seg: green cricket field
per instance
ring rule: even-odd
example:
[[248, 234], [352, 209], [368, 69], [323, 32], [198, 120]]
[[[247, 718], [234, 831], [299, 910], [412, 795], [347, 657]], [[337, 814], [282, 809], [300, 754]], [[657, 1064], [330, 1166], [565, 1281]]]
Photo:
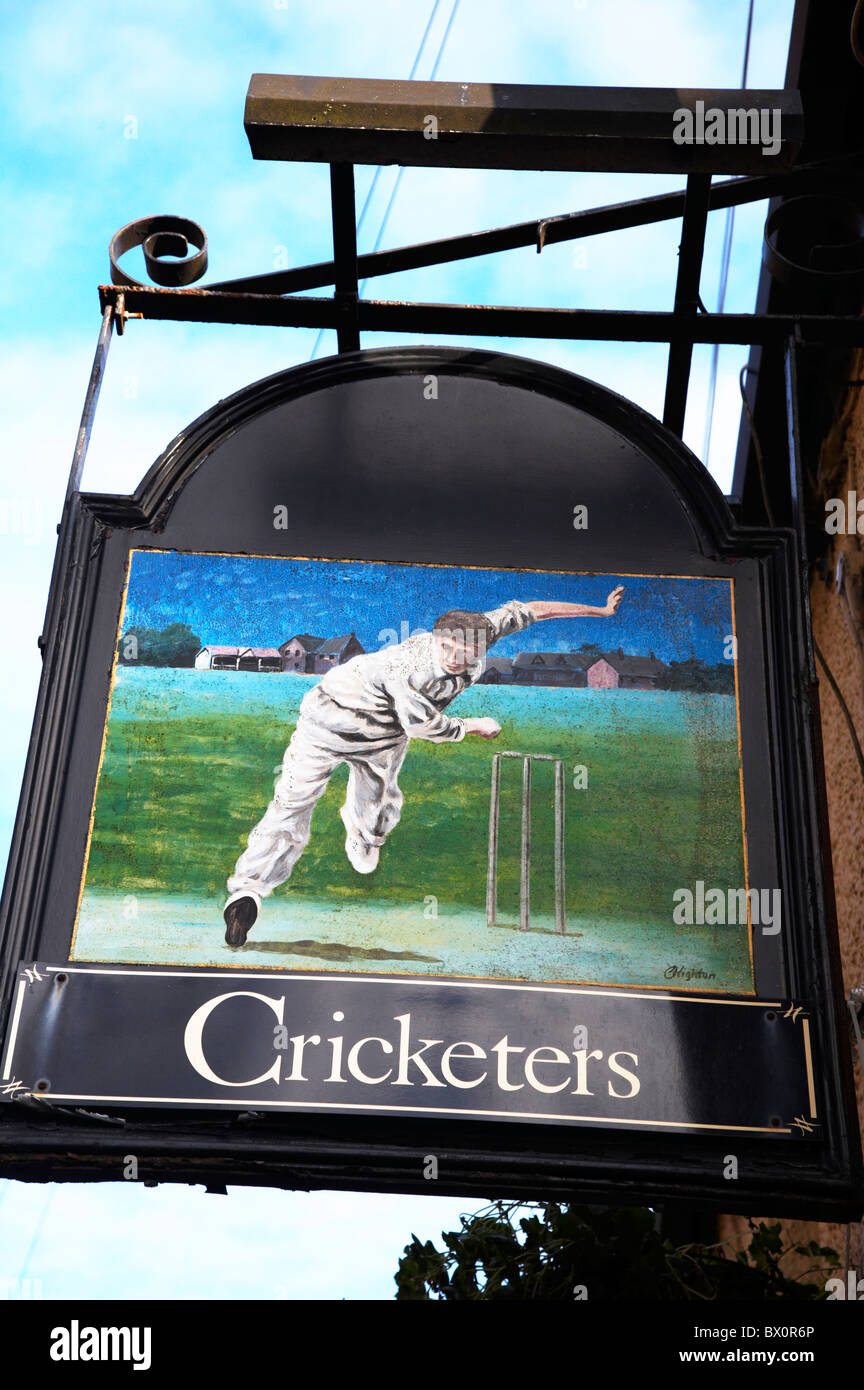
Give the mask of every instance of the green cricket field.
[[[72, 960], [290, 970], [395, 973], [749, 992], [753, 989], [747, 925], [684, 926], [673, 923], [673, 893], [700, 880], [710, 887], [745, 886], [735, 700], [728, 695], [483, 685], [466, 690], [450, 707], [451, 714], [493, 716], [503, 727], [496, 741], [470, 737], [455, 745], [412, 741], [399, 778], [405, 805], [373, 875], [358, 875], [346, 859], [340, 807], [348, 768], [338, 767], [314, 813], [310, 841], [290, 880], [267, 899], [247, 946], [234, 952], [223, 943], [225, 881], [270, 798], [302, 696], [316, 678], [302, 675], [117, 667]], [[555, 933], [553, 889], [553, 764], [533, 763], [530, 929], [519, 931], [521, 761], [502, 759], [498, 924], [487, 927], [485, 908], [492, 754], [504, 750], [553, 755], [565, 763], [566, 935]]]

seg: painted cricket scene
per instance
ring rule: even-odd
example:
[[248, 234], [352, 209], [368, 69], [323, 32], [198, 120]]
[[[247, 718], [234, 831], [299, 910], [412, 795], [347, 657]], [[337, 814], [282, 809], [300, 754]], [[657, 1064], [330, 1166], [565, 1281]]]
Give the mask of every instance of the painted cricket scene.
[[131, 554], [70, 960], [599, 984], [719, 993], [753, 993], [750, 914], [703, 910], [711, 888], [735, 886], [747, 900], [732, 582], [714, 578], [570, 573], [141, 550]]

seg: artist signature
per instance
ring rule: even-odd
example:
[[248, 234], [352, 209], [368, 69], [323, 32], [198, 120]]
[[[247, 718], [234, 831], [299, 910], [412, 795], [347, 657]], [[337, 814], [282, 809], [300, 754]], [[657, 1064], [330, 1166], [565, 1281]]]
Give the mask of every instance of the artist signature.
[[691, 968], [680, 965], [673, 964], [668, 966], [664, 972], [664, 978], [669, 979], [683, 979], [689, 981], [694, 979], [715, 980], [717, 975], [713, 972], [707, 972], [699, 968]]

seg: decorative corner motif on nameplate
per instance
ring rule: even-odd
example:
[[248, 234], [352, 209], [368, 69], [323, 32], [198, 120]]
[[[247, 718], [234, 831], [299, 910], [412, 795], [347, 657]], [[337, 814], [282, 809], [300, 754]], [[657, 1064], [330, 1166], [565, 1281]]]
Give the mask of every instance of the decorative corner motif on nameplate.
[[50, 978], [47, 974], [40, 971], [39, 962], [34, 962], [31, 966], [22, 966], [20, 979], [27, 984], [29, 988], [32, 988], [36, 982], [44, 982]]
[[24, 1083], [13, 1078], [7, 1082], [0, 1082], [0, 1097], [11, 1100], [28, 1098], [32, 1098], [33, 1092]]
[[794, 1001], [790, 1001], [789, 1005], [786, 1011], [782, 1016], [783, 1019], [789, 1019], [793, 1022], [797, 1022], [809, 1018], [809, 1012], [800, 1005], [796, 1005]]

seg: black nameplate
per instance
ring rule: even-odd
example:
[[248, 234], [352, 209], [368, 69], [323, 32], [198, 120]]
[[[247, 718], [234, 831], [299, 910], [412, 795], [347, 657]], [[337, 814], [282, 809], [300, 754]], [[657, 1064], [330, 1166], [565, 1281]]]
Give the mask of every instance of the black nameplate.
[[787, 1001], [700, 998], [609, 989], [342, 976], [38, 965], [21, 968], [3, 1069], [2, 1092], [6, 1100], [34, 1094], [49, 1102], [285, 1109], [412, 1114], [653, 1129], [746, 1131], [779, 1137], [817, 1132], [810, 1019], [805, 1008]]

